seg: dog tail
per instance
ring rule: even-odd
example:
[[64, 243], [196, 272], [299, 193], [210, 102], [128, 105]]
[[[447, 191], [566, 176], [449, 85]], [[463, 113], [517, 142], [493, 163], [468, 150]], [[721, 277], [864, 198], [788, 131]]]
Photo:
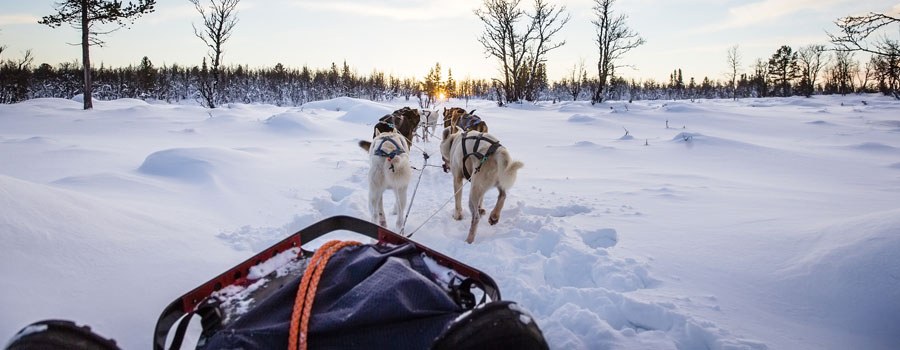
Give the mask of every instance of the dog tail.
[[359, 143], [358, 143], [361, 148], [368, 152], [370, 149], [372, 143], [368, 141], [359, 141]]
[[498, 158], [499, 182], [498, 187], [507, 190], [511, 188], [515, 182], [517, 177], [517, 173], [520, 168], [524, 167], [524, 163], [520, 161], [512, 159], [505, 147], [497, 151]]

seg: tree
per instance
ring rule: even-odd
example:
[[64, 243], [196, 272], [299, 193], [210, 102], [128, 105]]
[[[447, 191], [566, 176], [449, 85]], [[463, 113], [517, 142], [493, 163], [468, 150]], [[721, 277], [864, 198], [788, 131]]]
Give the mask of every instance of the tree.
[[137, 83], [138, 95], [144, 98], [148, 98], [153, 97], [153, 93], [156, 87], [158, 76], [158, 71], [153, 65], [152, 61], [146, 56], [144, 56], [141, 61], [138, 68]]
[[[103, 46], [104, 42], [98, 38], [98, 35], [108, 34], [132, 23], [140, 16], [154, 11], [155, 0], [137, 0], [137, 4], [130, 2], [123, 6], [122, 1], [114, 0], [66, 0], [56, 3], [56, 14], [43, 17], [38, 23], [50, 26], [52, 28], [58, 28], [64, 23], [69, 23], [75, 28], [81, 30], [81, 41], [84, 79], [83, 100], [83, 108], [87, 110], [92, 108], [92, 81], [89, 46], [93, 45]], [[114, 24], [115, 28], [108, 30], [101, 30], [95, 26], [104, 24]]]
[[753, 68], [754, 70], [754, 74], [751, 80], [751, 84], [757, 92], [757, 97], [764, 97], [768, 96], [768, 81], [769, 69], [767, 64], [764, 59], [757, 59], [754, 64]]
[[[569, 15], [565, 13], [565, 6], [556, 7], [558, 6], [548, 4], [545, 0], [535, 0], [534, 7], [534, 14], [530, 16], [535, 27], [536, 33], [530, 55], [531, 61], [526, 87], [528, 94], [533, 95], [536, 89], [536, 80], [540, 79], [541, 71], [540, 66], [546, 63], [546, 56], [550, 51], [565, 45], [566, 41], [556, 42], [552, 41], [553, 36], [557, 34], [570, 19]], [[534, 100], [533, 96], [528, 100]]]
[[220, 70], [224, 49], [224, 45], [230, 38], [237, 23], [237, 14], [236, 9], [240, 0], [209, 0], [209, 6], [201, 5], [200, 0], [189, 0], [202, 17], [203, 23], [201, 30], [192, 24], [195, 36], [202, 40], [209, 50], [207, 56], [211, 65], [207, 77], [200, 81], [201, 86], [200, 90], [202, 99], [209, 108], [214, 108], [219, 101], [222, 91]]
[[799, 68], [797, 62], [797, 54], [789, 45], [782, 45], [769, 60], [769, 74], [772, 78], [773, 84], [777, 95], [780, 91], [780, 96], [791, 96], [791, 81], [799, 76]]
[[[900, 17], [893, 14], [871, 12], [865, 15], [857, 16], [847, 16], [838, 19], [835, 23], [840, 30], [839, 34], [828, 33], [831, 42], [835, 44], [839, 51], [853, 52], [860, 51], [872, 54], [879, 58], [884, 62], [900, 62], [900, 44], [897, 39], [892, 39], [885, 35], [870, 45], [867, 40], [882, 29], [893, 24], [900, 24]], [[900, 67], [896, 63], [892, 66], [884, 66], [888, 69], [882, 72], [889, 75], [886, 79], [895, 83], [884, 86], [884, 94], [893, 95], [896, 99], [900, 99], [900, 86], [896, 83], [900, 81]]]
[[829, 92], [845, 95], [854, 91], [853, 77], [856, 73], [857, 65], [853, 58], [853, 53], [849, 51], [836, 51], [832, 65], [828, 70], [827, 75], [828, 81], [827, 85]]
[[[517, 102], [522, 95], [519, 82], [526, 65], [525, 58], [528, 43], [532, 38], [535, 27], [533, 21], [523, 31], [516, 27], [519, 21], [525, 16], [525, 12], [518, 8], [520, 0], [484, 0], [482, 8], [477, 9], [473, 12], [484, 23], [484, 31], [479, 39], [488, 57], [493, 57], [499, 61], [503, 75], [503, 80], [495, 80], [501, 85], [507, 102]], [[502, 100], [497, 101], [502, 104]]]
[[594, 0], [594, 13], [597, 17], [591, 22], [595, 25], [596, 35], [596, 43], [600, 52], [600, 56], [598, 60], [598, 85], [593, 94], [592, 103], [603, 102], [608, 89], [608, 82], [614, 74], [616, 69], [623, 66], [616, 64], [625, 53], [645, 43], [644, 39], [626, 25], [626, 15], [615, 16], [611, 7], [616, 0]]
[[734, 45], [728, 49], [727, 54], [727, 62], [729, 69], [728, 75], [731, 87], [732, 93], [732, 97], [736, 102], [737, 98], [736, 92], [737, 86], [737, 78], [738, 76], [742, 58], [740, 54], [738, 45]]
[[457, 84], [453, 77], [452, 72], [452, 70], [448, 68], [448, 77], [446, 82], [445, 85], [446, 96], [448, 99], [452, 97], [456, 97], [457, 95]]
[[801, 76], [801, 86], [806, 97], [810, 97], [814, 91], [818, 74], [827, 63], [828, 59], [825, 46], [818, 44], [812, 44], [801, 48], [798, 52], [798, 59]]
[[900, 44], [896, 41], [891, 41], [886, 43], [884, 47], [886, 54], [882, 55], [876, 55], [872, 56], [871, 61], [872, 68], [879, 82], [879, 88], [885, 95], [892, 95], [896, 98], [900, 99]]
[[[548, 52], [561, 46], [566, 42], [554, 43], [553, 38], [570, 19], [564, 14], [565, 8], [547, 4], [546, 0], [535, 0], [533, 14], [529, 14], [519, 8], [521, 0], [483, 0], [483, 7], [473, 11], [484, 25], [484, 31], [478, 40], [484, 48], [487, 56], [495, 58], [500, 64], [502, 79], [495, 80], [503, 92], [503, 96], [507, 102], [517, 102], [524, 98], [531, 99], [536, 80], [540, 78], [540, 65], [546, 62], [546, 56]], [[523, 27], [519, 25], [525, 18], [529, 19]], [[502, 97], [498, 102], [503, 103]]]

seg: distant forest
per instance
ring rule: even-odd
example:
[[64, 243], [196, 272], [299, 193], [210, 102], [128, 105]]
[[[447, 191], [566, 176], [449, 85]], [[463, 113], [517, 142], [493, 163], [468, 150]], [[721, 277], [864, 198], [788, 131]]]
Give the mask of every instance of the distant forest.
[[[84, 109], [90, 109], [92, 97], [104, 100], [131, 98], [179, 103], [190, 100], [211, 108], [224, 103], [259, 103], [283, 106], [300, 106], [307, 102], [344, 96], [380, 101], [404, 99], [426, 108], [445, 98], [493, 100], [500, 104], [542, 101], [589, 100], [594, 103], [612, 100], [675, 100], [863, 93], [880, 92], [900, 99], [900, 41], [880, 34], [883, 29], [900, 22], [894, 14], [870, 12], [866, 15], [841, 17], [834, 23], [839, 31], [827, 34], [832, 47], [816, 44], [801, 47], [781, 46], [768, 58], [759, 58], [748, 65], [742, 59], [738, 46], [731, 47], [723, 57], [730, 70], [724, 79], [694, 76], [676, 67], [665, 81], [625, 79], [617, 72], [624, 67], [623, 56], [646, 41], [626, 23], [627, 16], [614, 11], [615, 0], [593, 0], [593, 16], [598, 54], [596, 65], [575, 64], [560, 80], [550, 81], [546, 72], [548, 53], [566, 44], [557, 34], [572, 19], [565, 6], [537, 0], [528, 8], [518, 0], [484, 0], [474, 13], [485, 27], [477, 38], [487, 58], [496, 64], [502, 73], [490, 79], [454, 79], [450, 68], [445, 79], [439, 62], [421, 79], [396, 76], [375, 70], [361, 75], [345, 61], [340, 65], [333, 63], [329, 68], [291, 67], [279, 63], [272, 67], [254, 67], [222, 64], [224, 47], [236, 25], [238, 0], [191, 0], [203, 24], [194, 27], [194, 34], [209, 49], [200, 66], [154, 65], [149, 57], [127, 67], [97, 67], [90, 62], [89, 47], [103, 43], [101, 36], [153, 12], [156, 0], [140, 0], [136, 2], [64, 0], [57, 3], [56, 13], [42, 18], [38, 23], [55, 28], [68, 24], [82, 31], [82, 60], [57, 65], [35, 64], [30, 49], [20, 58], [3, 57], [5, 47], [0, 44], [0, 103], [11, 103], [42, 97], [71, 98], [84, 92]], [[110, 31], [91, 30], [92, 24], [115, 24]], [[854, 55], [858, 53], [871, 55], [861, 61]]]
[[[471, 79], [455, 80], [450, 69], [446, 78], [442, 80], [440, 64], [436, 65], [423, 80], [399, 77], [375, 71], [366, 75], [358, 73], [345, 62], [341, 65], [333, 64], [329, 69], [291, 68], [280, 64], [265, 68], [251, 68], [247, 66], [229, 66], [221, 68], [219, 103], [259, 103], [283, 106], [299, 106], [308, 102], [344, 96], [380, 101], [403, 99], [426, 107], [441, 97], [463, 99], [470, 98], [494, 100], [503, 103], [502, 85], [487, 79]], [[750, 73], [737, 75], [734, 92], [737, 98], [826, 94], [840, 94], [882, 92], [890, 95], [894, 90], [891, 85], [891, 72], [878, 69], [889, 65], [880, 64], [877, 56], [863, 66], [849, 54], [838, 52], [814, 84], [808, 83], [809, 79], [792, 72], [785, 73], [778, 57], [786, 55], [781, 48], [770, 61], [758, 60]], [[130, 98], [156, 100], [172, 103], [195, 100], [202, 103], [200, 90], [209, 73], [205, 66], [156, 66], [145, 56], [139, 64], [115, 68], [101, 67], [92, 69], [94, 97], [103, 100]], [[29, 52], [21, 59], [4, 59], [0, 65], [0, 103], [13, 103], [35, 98], [52, 97], [69, 99], [82, 92], [83, 82], [82, 65], [76, 61], [53, 66], [46, 64], [34, 65]], [[722, 98], [732, 98], [732, 82], [715, 79], [687, 77], [680, 69], [674, 69], [667, 81], [625, 79], [621, 77], [611, 77], [607, 100], [672, 100]], [[599, 82], [582, 68], [573, 69], [570, 76], [556, 81], [548, 81], [544, 68], [540, 67], [539, 79], [526, 96], [527, 101], [589, 100]], [[787, 70], [793, 65], [788, 54]]]

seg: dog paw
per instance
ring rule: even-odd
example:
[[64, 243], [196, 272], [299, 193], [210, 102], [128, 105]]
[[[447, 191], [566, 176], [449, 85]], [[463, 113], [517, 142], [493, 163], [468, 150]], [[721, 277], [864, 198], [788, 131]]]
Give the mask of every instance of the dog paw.
[[466, 240], [466, 242], [470, 244], [473, 243], [474, 239], [474, 234], [470, 234], [470, 236], [469, 234]]
[[489, 223], [490, 225], [494, 225], [498, 223], [499, 219], [499, 216], [497, 216], [491, 215], [489, 218]]
[[453, 219], [457, 220], [458, 221], [463, 219], [463, 214], [457, 211], [452, 214]]
[[480, 215], [484, 215], [486, 212], [484, 208], [479, 208], [478, 211]]

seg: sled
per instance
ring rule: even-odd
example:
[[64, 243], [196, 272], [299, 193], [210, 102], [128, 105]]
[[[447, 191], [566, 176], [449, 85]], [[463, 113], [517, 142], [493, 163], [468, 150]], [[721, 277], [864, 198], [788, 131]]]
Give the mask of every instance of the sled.
[[[189, 319], [195, 315], [200, 316], [203, 327], [201, 343], [234, 323], [235, 319], [226, 315], [216, 293], [231, 286], [242, 288], [253, 285], [259, 278], [251, 278], [251, 268], [266, 263], [270, 258], [299, 247], [298, 261], [310, 259], [314, 252], [302, 248], [306, 243], [332, 232], [343, 230], [357, 233], [377, 241], [372, 245], [381, 250], [389, 250], [393, 247], [410, 246], [408, 250], [414, 249], [443, 267], [451, 270], [460, 276], [457, 287], [449, 292], [454, 294], [453, 298], [462, 306], [463, 311], [472, 309], [478, 304], [485, 304], [487, 298], [492, 303], [501, 301], [499, 288], [491, 277], [475, 268], [459, 262], [407, 238], [367, 221], [347, 216], [335, 216], [323, 220], [309, 226], [275, 244], [243, 262], [224, 272], [174, 300], [161, 313], [153, 333], [153, 350], [164, 350], [171, 330], [175, 324], [179, 323], [173, 338], [173, 344], [180, 346]], [[253, 291], [252, 299], [262, 300], [279, 293], [279, 289], [289, 286], [289, 280], [297, 280], [303, 269], [299, 269], [297, 273], [276, 277], [271, 274], [263, 278], [270, 278], [264, 286]], [[480, 290], [481, 301], [476, 303], [475, 294], [470, 291], [473, 286]]]

